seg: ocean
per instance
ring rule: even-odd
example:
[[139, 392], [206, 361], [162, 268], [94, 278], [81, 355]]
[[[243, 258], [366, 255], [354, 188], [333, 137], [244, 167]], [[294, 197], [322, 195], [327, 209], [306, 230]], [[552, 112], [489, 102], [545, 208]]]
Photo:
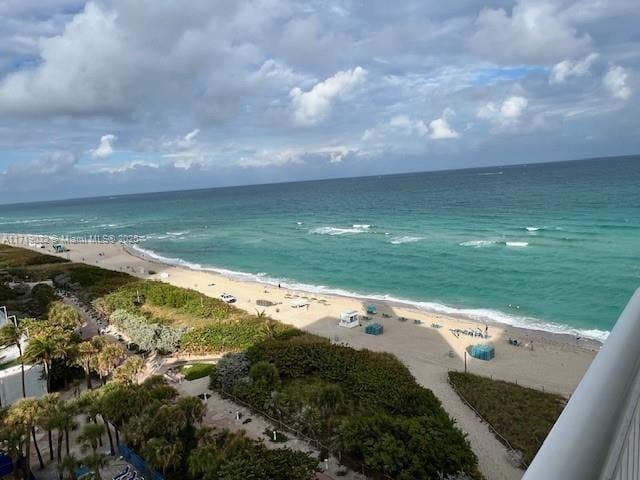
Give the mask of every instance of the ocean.
[[136, 247], [167, 261], [196, 268], [211, 268], [236, 277], [286, 285], [310, 291], [321, 291], [408, 302], [419, 308], [472, 318], [604, 339], [634, 290], [640, 285], [640, 156], [582, 161], [275, 184], [0, 206], [0, 231], [60, 235], [139, 235], [147, 238]]

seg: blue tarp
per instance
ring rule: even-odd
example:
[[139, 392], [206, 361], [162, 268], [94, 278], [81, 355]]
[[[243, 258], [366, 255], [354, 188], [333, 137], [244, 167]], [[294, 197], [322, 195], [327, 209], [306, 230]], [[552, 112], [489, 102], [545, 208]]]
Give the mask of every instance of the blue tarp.
[[381, 335], [383, 332], [383, 326], [379, 324], [375, 323], [371, 324], [370, 324], [365, 327], [365, 333], [373, 335]]
[[147, 478], [149, 477], [149, 471], [152, 471], [152, 476], [151, 480], [164, 480], [164, 477], [158, 471], [153, 471], [147, 464], [145, 460], [124, 444], [120, 443], [118, 447], [120, 453], [126, 461], [130, 463], [138, 472], [142, 474]]
[[11, 459], [8, 455], [4, 454], [0, 454], [0, 477], [7, 475], [12, 472], [13, 472], [13, 463]]
[[495, 350], [494, 346], [485, 344], [478, 344], [471, 347], [469, 352], [472, 357], [483, 360], [490, 360], [494, 358], [495, 354]]
[[80, 478], [79, 479], [86, 475], [90, 473], [89, 468], [83, 465], [76, 469], [75, 468], [75, 472], [76, 478]]

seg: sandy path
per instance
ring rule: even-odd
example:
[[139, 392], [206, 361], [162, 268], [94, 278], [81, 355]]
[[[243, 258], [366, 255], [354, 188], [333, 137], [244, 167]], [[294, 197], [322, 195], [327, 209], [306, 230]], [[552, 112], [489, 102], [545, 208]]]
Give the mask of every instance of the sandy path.
[[[447, 370], [463, 369], [465, 348], [470, 345], [487, 341], [463, 335], [455, 337], [449, 329], [484, 329], [484, 326], [470, 321], [421, 311], [403, 305], [377, 302], [378, 312], [374, 320], [385, 327], [384, 335], [376, 336], [365, 335], [362, 328], [346, 329], [337, 326], [340, 311], [354, 309], [364, 313], [365, 299], [293, 291], [252, 282], [239, 281], [206, 271], [198, 271], [162, 264], [152, 259], [133, 256], [120, 245], [69, 245], [70, 251], [61, 255], [70, 259], [118, 271], [122, 271], [144, 278], [166, 281], [175, 285], [194, 289], [210, 296], [218, 297], [223, 293], [231, 293], [237, 297], [237, 306], [252, 313], [262, 309], [272, 317], [300, 328], [355, 347], [394, 353], [407, 365], [419, 383], [433, 391], [442, 402], [444, 407], [468, 435], [472, 446], [478, 456], [481, 470], [490, 480], [521, 478], [523, 472], [509, 464], [506, 451], [489, 430], [457, 396], [446, 381]], [[489, 362], [475, 360], [469, 361], [469, 370], [476, 373], [568, 395], [572, 393], [599, 348], [598, 343], [581, 340], [579, 345], [573, 337], [496, 325], [489, 325], [490, 340], [496, 347], [496, 358]], [[308, 299], [310, 308], [291, 308], [291, 300]], [[256, 306], [256, 299], [267, 299], [278, 305], [265, 308]], [[513, 347], [507, 343], [507, 338], [516, 338], [527, 346]], [[398, 321], [399, 316], [409, 318], [404, 322]], [[383, 318], [381, 313], [386, 313], [393, 318]], [[437, 323], [442, 328], [432, 328], [432, 323]]]

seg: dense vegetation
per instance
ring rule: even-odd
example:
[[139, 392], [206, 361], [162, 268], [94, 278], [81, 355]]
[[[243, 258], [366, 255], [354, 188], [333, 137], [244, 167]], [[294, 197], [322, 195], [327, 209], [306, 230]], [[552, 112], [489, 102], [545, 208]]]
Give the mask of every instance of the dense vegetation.
[[[215, 431], [199, 426], [206, 412], [206, 407], [198, 397], [182, 397], [160, 377], [151, 377], [139, 385], [116, 381], [98, 389], [86, 391], [79, 397], [64, 401], [56, 394], [49, 394], [41, 399], [25, 398], [0, 411], [0, 441], [16, 466], [20, 457], [29, 457], [34, 446], [39, 458], [44, 462], [35, 438], [30, 438], [33, 427], [38, 426], [49, 432], [51, 460], [56, 462], [60, 471], [65, 473], [65, 478], [75, 478], [74, 469], [83, 464], [94, 470], [104, 466], [107, 456], [101, 445], [108, 440], [109, 452], [115, 453], [116, 443], [123, 441], [143, 456], [151, 468], [161, 472], [166, 479], [193, 479], [238, 480], [248, 478], [276, 478], [286, 480], [312, 479], [318, 462], [302, 452], [296, 452], [289, 449], [267, 450], [262, 443], [248, 438], [243, 432]], [[80, 457], [68, 447], [71, 430], [80, 430], [77, 440], [84, 455]], [[30, 467], [27, 461], [24, 471], [24, 478], [28, 478]], [[81, 427], [81, 416], [87, 421]]]
[[171, 326], [153, 322], [146, 317], [125, 311], [120, 309], [113, 312], [109, 318], [111, 323], [113, 324], [143, 351], [157, 351], [163, 353], [172, 353], [178, 350], [182, 331]]
[[212, 378], [212, 387], [238, 398], [303, 434], [319, 440], [331, 450], [363, 464], [375, 471], [382, 472], [398, 479], [432, 478], [462, 472], [475, 476], [477, 461], [464, 435], [457, 429], [432, 392], [419, 386], [404, 365], [391, 355], [335, 345], [313, 336], [302, 335], [288, 340], [271, 339], [255, 345], [246, 352], [228, 355], [219, 361]]
[[[320, 443], [346, 460], [398, 479], [427, 479], [464, 473], [477, 477], [477, 460], [463, 434], [445, 412], [432, 392], [418, 385], [406, 367], [390, 354], [361, 351], [337, 345], [260, 315], [255, 316], [195, 291], [158, 282], [136, 280], [127, 275], [64, 262], [34, 263], [39, 269], [27, 270], [30, 277], [47, 274], [56, 279], [56, 284], [92, 300], [121, 331], [144, 349], [170, 353], [180, 346], [181, 351], [197, 353], [230, 353], [222, 359], [211, 373], [213, 387], [237, 398]], [[182, 419], [179, 402], [162, 381], [138, 387], [135, 380], [142, 366], [140, 356], [133, 356], [116, 368], [121, 359], [111, 352], [102, 363], [98, 361], [105, 346], [98, 341], [72, 342], [70, 350], [60, 335], [53, 338], [63, 346], [54, 357], [40, 357], [50, 368], [58, 358], [64, 358], [84, 369], [89, 387], [91, 373], [99, 373], [102, 379], [112, 372], [113, 382], [100, 389], [116, 408], [101, 413], [107, 427], [113, 424], [117, 436], [121, 431], [129, 443], [157, 468], [177, 477], [213, 479], [257, 478], [310, 479], [316, 463], [303, 454], [289, 451], [271, 451], [242, 435], [201, 431]]]
[[523, 461], [529, 464], [537, 452], [562, 411], [566, 401], [562, 396], [520, 386], [512, 383], [461, 372], [449, 372], [449, 379], [458, 391], [495, 429], [499, 434], [506, 438], [513, 448], [523, 453]]
[[93, 299], [113, 291], [124, 284], [133, 281], [133, 277], [121, 272], [112, 271], [80, 263], [74, 263], [62, 258], [26, 249], [0, 244], [0, 270], [5, 270], [9, 276], [18, 280], [33, 281], [53, 280], [58, 286], [74, 290], [76, 294], [87, 299]]
[[[218, 299], [205, 296], [198, 292], [155, 281], [138, 281], [123, 286], [112, 293], [100, 299], [98, 303], [103, 310], [119, 317], [126, 311], [140, 326], [141, 330], [145, 329], [144, 323], [154, 325], [157, 329], [161, 324], [171, 323], [188, 326], [188, 330], [180, 338], [180, 350], [190, 353], [220, 353], [245, 349], [267, 338], [294, 336], [301, 333], [295, 329], [282, 323], [248, 314]], [[149, 306], [162, 310], [163, 318], [158, 318], [150, 311]]]

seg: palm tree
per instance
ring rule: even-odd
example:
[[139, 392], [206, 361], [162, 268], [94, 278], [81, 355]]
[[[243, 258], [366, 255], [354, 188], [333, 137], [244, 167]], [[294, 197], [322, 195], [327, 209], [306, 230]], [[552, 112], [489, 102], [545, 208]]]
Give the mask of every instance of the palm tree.
[[56, 426], [58, 410], [58, 404], [60, 403], [59, 394], [55, 393], [49, 393], [40, 398], [41, 409], [37, 424], [43, 429], [47, 431], [50, 461], [54, 461], [54, 451], [53, 446], [52, 431]]
[[80, 463], [73, 455], [67, 454], [64, 458], [61, 464], [61, 472], [68, 472], [68, 478], [72, 480], [76, 480], [76, 470]]
[[92, 389], [91, 376], [91, 372], [95, 363], [95, 359], [103, 346], [105, 341], [102, 337], [95, 337], [90, 340], [84, 341], [77, 345], [74, 351], [74, 363], [83, 368], [85, 375], [88, 390]]
[[65, 402], [60, 402], [57, 414], [56, 425], [58, 429], [57, 448], [57, 459], [58, 463], [62, 463], [62, 442], [64, 436], [66, 455], [70, 455], [70, 432], [78, 427], [75, 417], [78, 412], [78, 406], [76, 401], [67, 401]]
[[186, 422], [188, 426], [192, 426], [202, 421], [206, 412], [206, 404], [201, 401], [198, 397], [191, 396], [187, 397], [183, 397], [178, 400], [177, 404], [184, 413], [186, 418]]
[[182, 444], [179, 442], [168, 442], [165, 438], [157, 437], [149, 440], [146, 444], [143, 450], [144, 457], [150, 465], [157, 469], [161, 470], [163, 477], [166, 477], [167, 470], [175, 470], [180, 466], [182, 458]]
[[69, 336], [58, 329], [51, 328], [48, 333], [31, 337], [24, 353], [25, 360], [35, 363], [41, 363], [44, 367], [46, 379], [47, 392], [51, 392], [51, 365], [54, 360], [62, 359], [68, 356], [70, 349], [71, 340]]
[[99, 373], [101, 384], [106, 383], [106, 378], [118, 365], [126, 357], [126, 353], [123, 347], [119, 344], [111, 342], [107, 342], [95, 358], [95, 370]]
[[[46, 426], [52, 429], [57, 429], [56, 456], [57, 469], [59, 473], [61, 479], [64, 468], [62, 454], [62, 446], [65, 433], [67, 433], [67, 454], [69, 454], [68, 436], [68, 432], [73, 429], [77, 428], [75, 417], [76, 411], [75, 402], [69, 401], [63, 401], [59, 400], [52, 406], [51, 411], [45, 416], [49, 417], [49, 422]], [[53, 452], [51, 441], [51, 430], [49, 430], [49, 437], [50, 451]], [[49, 394], [42, 398], [43, 400], [50, 396], [55, 394]], [[44, 409], [48, 411], [48, 404], [45, 403]], [[53, 456], [51, 453], [51, 458], [53, 461]]]
[[[4, 417], [2, 420], [2, 428], [0, 428], [0, 444], [2, 445], [2, 449], [11, 459], [13, 466], [14, 476], [15, 480], [19, 480], [20, 477], [18, 473], [18, 462], [20, 458], [24, 456], [23, 453], [25, 443], [29, 441], [29, 431], [18, 425], [10, 425], [6, 423]], [[7, 413], [7, 410], [2, 412], [3, 416]]]
[[84, 444], [84, 451], [90, 447], [93, 453], [96, 453], [101, 439], [103, 434], [105, 433], [105, 429], [104, 425], [95, 423], [89, 423], [84, 426], [83, 430], [77, 438], [77, 441]]
[[81, 459], [82, 461], [93, 473], [93, 479], [98, 480], [102, 480], [100, 469], [105, 467], [107, 463], [107, 456], [97, 451], [93, 451]]
[[21, 371], [22, 391], [23, 397], [26, 397], [26, 391], [24, 367], [24, 361], [21, 341], [24, 334], [22, 329], [10, 322], [9, 322], [0, 328], [0, 343], [1, 347], [16, 346], [19, 353], [19, 358], [21, 366]]
[[38, 453], [38, 457], [42, 468], [45, 468], [38, 450], [35, 432], [35, 425], [41, 410], [40, 402], [34, 398], [25, 398], [19, 400], [8, 409], [5, 419], [6, 424], [26, 433], [25, 448], [25, 461], [24, 476], [25, 480], [31, 478], [31, 468], [30, 464], [31, 452], [31, 443], [28, 438], [28, 432], [31, 432], [34, 444]]
[[144, 361], [141, 357], [133, 356], [123, 362], [120, 366], [115, 369], [113, 377], [114, 380], [128, 385], [135, 383], [139, 374], [142, 370], [144, 366]]
[[82, 319], [80, 313], [75, 308], [60, 301], [53, 303], [50, 307], [48, 313], [48, 319], [51, 324], [59, 327], [65, 330], [75, 330], [82, 325]]

